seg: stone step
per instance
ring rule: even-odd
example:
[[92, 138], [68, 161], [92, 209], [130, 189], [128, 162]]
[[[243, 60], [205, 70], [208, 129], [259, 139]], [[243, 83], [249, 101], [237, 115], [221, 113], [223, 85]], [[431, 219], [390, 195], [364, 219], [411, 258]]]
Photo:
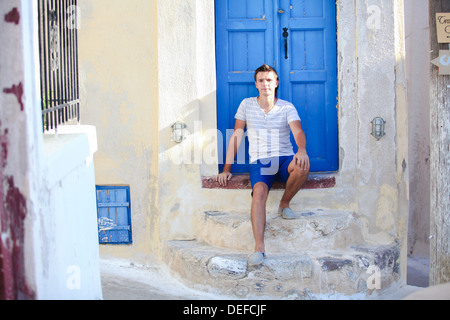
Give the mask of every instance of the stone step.
[[[248, 252], [216, 247], [194, 240], [192, 241], [170, 241], [166, 243], [163, 257], [164, 261], [175, 275], [187, 285], [196, 289], [242, 299], [320, 299], [329, 297], [359, 295], [361, 299], [376, 288], [372, 287], [368, 283], [375, 285], [379, 283], [382, 289], [388, 288], [391, 284], [399, 279], [399, 250], [397, 245], [373, 247], [368, 246], [334, 250], [321, 250], [293, 253], [277, 253], [268, 255], [260, 267], [248, 267], [247, 262]], [[371, 277], [378, 277], [376, 282]], [[376, 266], [373, 270], [371, 266]]]
[[[315, 211], [296, 212], [296, 220], [284, 220], [276, 213], [268, 214], [266, 224], [265, 240], [267, 253], [295, 253], [300, 251], [320, 249], [341, 249], [352, 246], [365, 244], [359, 219], [353, 212], [314, 210]], [[204, 216], [203, 223], [197, 232], [197, 239], [213, 246], [246, 251], [254, 250], [254, 240], [250, 217], [250, 213], [231, 213], [212, 211], [207, 211]]]

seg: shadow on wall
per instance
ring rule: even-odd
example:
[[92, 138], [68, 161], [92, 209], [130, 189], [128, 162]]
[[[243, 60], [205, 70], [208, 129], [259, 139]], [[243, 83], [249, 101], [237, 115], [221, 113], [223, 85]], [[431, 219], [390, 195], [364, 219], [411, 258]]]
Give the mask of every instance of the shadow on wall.
[[[218, 161], [217, 144], [217, 138], [218, 134], [217, 129], [216, 104], [216, 93], [215, 91], [203, 97], [192, 101], [187, 104], [178, 111], [160, 110], [160, 123], [164, 123], [162, 128], [159, 131], [159, 152], [160, 160], [167, 159], [174, 165], [211, 165], [217, 167]], [[174, 134], [182, 135], [183, 141], [180, 143], [175, 142]], [[178, 122], [181, 124], [181, 128], [175, 130], [173, 126]], [[179, 130], [183, 133], [173, 132]], [[216, 168], [214, 173], [218, 173]]]

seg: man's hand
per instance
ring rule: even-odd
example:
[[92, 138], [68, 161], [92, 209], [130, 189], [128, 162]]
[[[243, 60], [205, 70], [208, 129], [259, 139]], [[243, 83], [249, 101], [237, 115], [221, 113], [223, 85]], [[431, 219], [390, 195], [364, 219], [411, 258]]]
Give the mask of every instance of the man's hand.
[[220, 186], [227, 186], [228, 181], [230, 181], [232, 177], [232, 174], [230, 172], [224, 171], [216, 177], [216, 181], [218, 182]]
[[305, 171], [309, 171], [310, 167], [310, 162], [309, 157], [307, 154], [306, 150], [299, 150], [297, 154], [294, 157], [295, 165], [300, 167], [301, 169]]

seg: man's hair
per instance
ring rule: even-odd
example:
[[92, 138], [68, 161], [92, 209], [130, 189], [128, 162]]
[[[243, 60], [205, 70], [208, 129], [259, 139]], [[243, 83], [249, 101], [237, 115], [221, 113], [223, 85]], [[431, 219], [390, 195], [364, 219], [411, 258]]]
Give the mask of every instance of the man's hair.
[[[279, 81], [279, 77], [277, 71], [272, 67], [268, 65], [264, 64], [256, 70], [254, 75], [255, 81], [256, 83], [257, 78], [257, 74], [261, 72], [274, 72], [274, 73], [276, 76], [276, 80]], [[275, 96], [277, 96], [278, 91], [278, 87], [277, 87], [275, 92]]]

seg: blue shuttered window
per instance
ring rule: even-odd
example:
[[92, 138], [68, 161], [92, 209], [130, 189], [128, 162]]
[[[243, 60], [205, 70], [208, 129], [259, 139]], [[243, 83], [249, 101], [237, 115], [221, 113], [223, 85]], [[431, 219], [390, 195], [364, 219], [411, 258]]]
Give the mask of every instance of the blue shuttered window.
[[99, 244], [132, 244], [131, 213], [130, 188], [126, 186], [96, 186], [97, 200], [98, 223], [99, 233]]

